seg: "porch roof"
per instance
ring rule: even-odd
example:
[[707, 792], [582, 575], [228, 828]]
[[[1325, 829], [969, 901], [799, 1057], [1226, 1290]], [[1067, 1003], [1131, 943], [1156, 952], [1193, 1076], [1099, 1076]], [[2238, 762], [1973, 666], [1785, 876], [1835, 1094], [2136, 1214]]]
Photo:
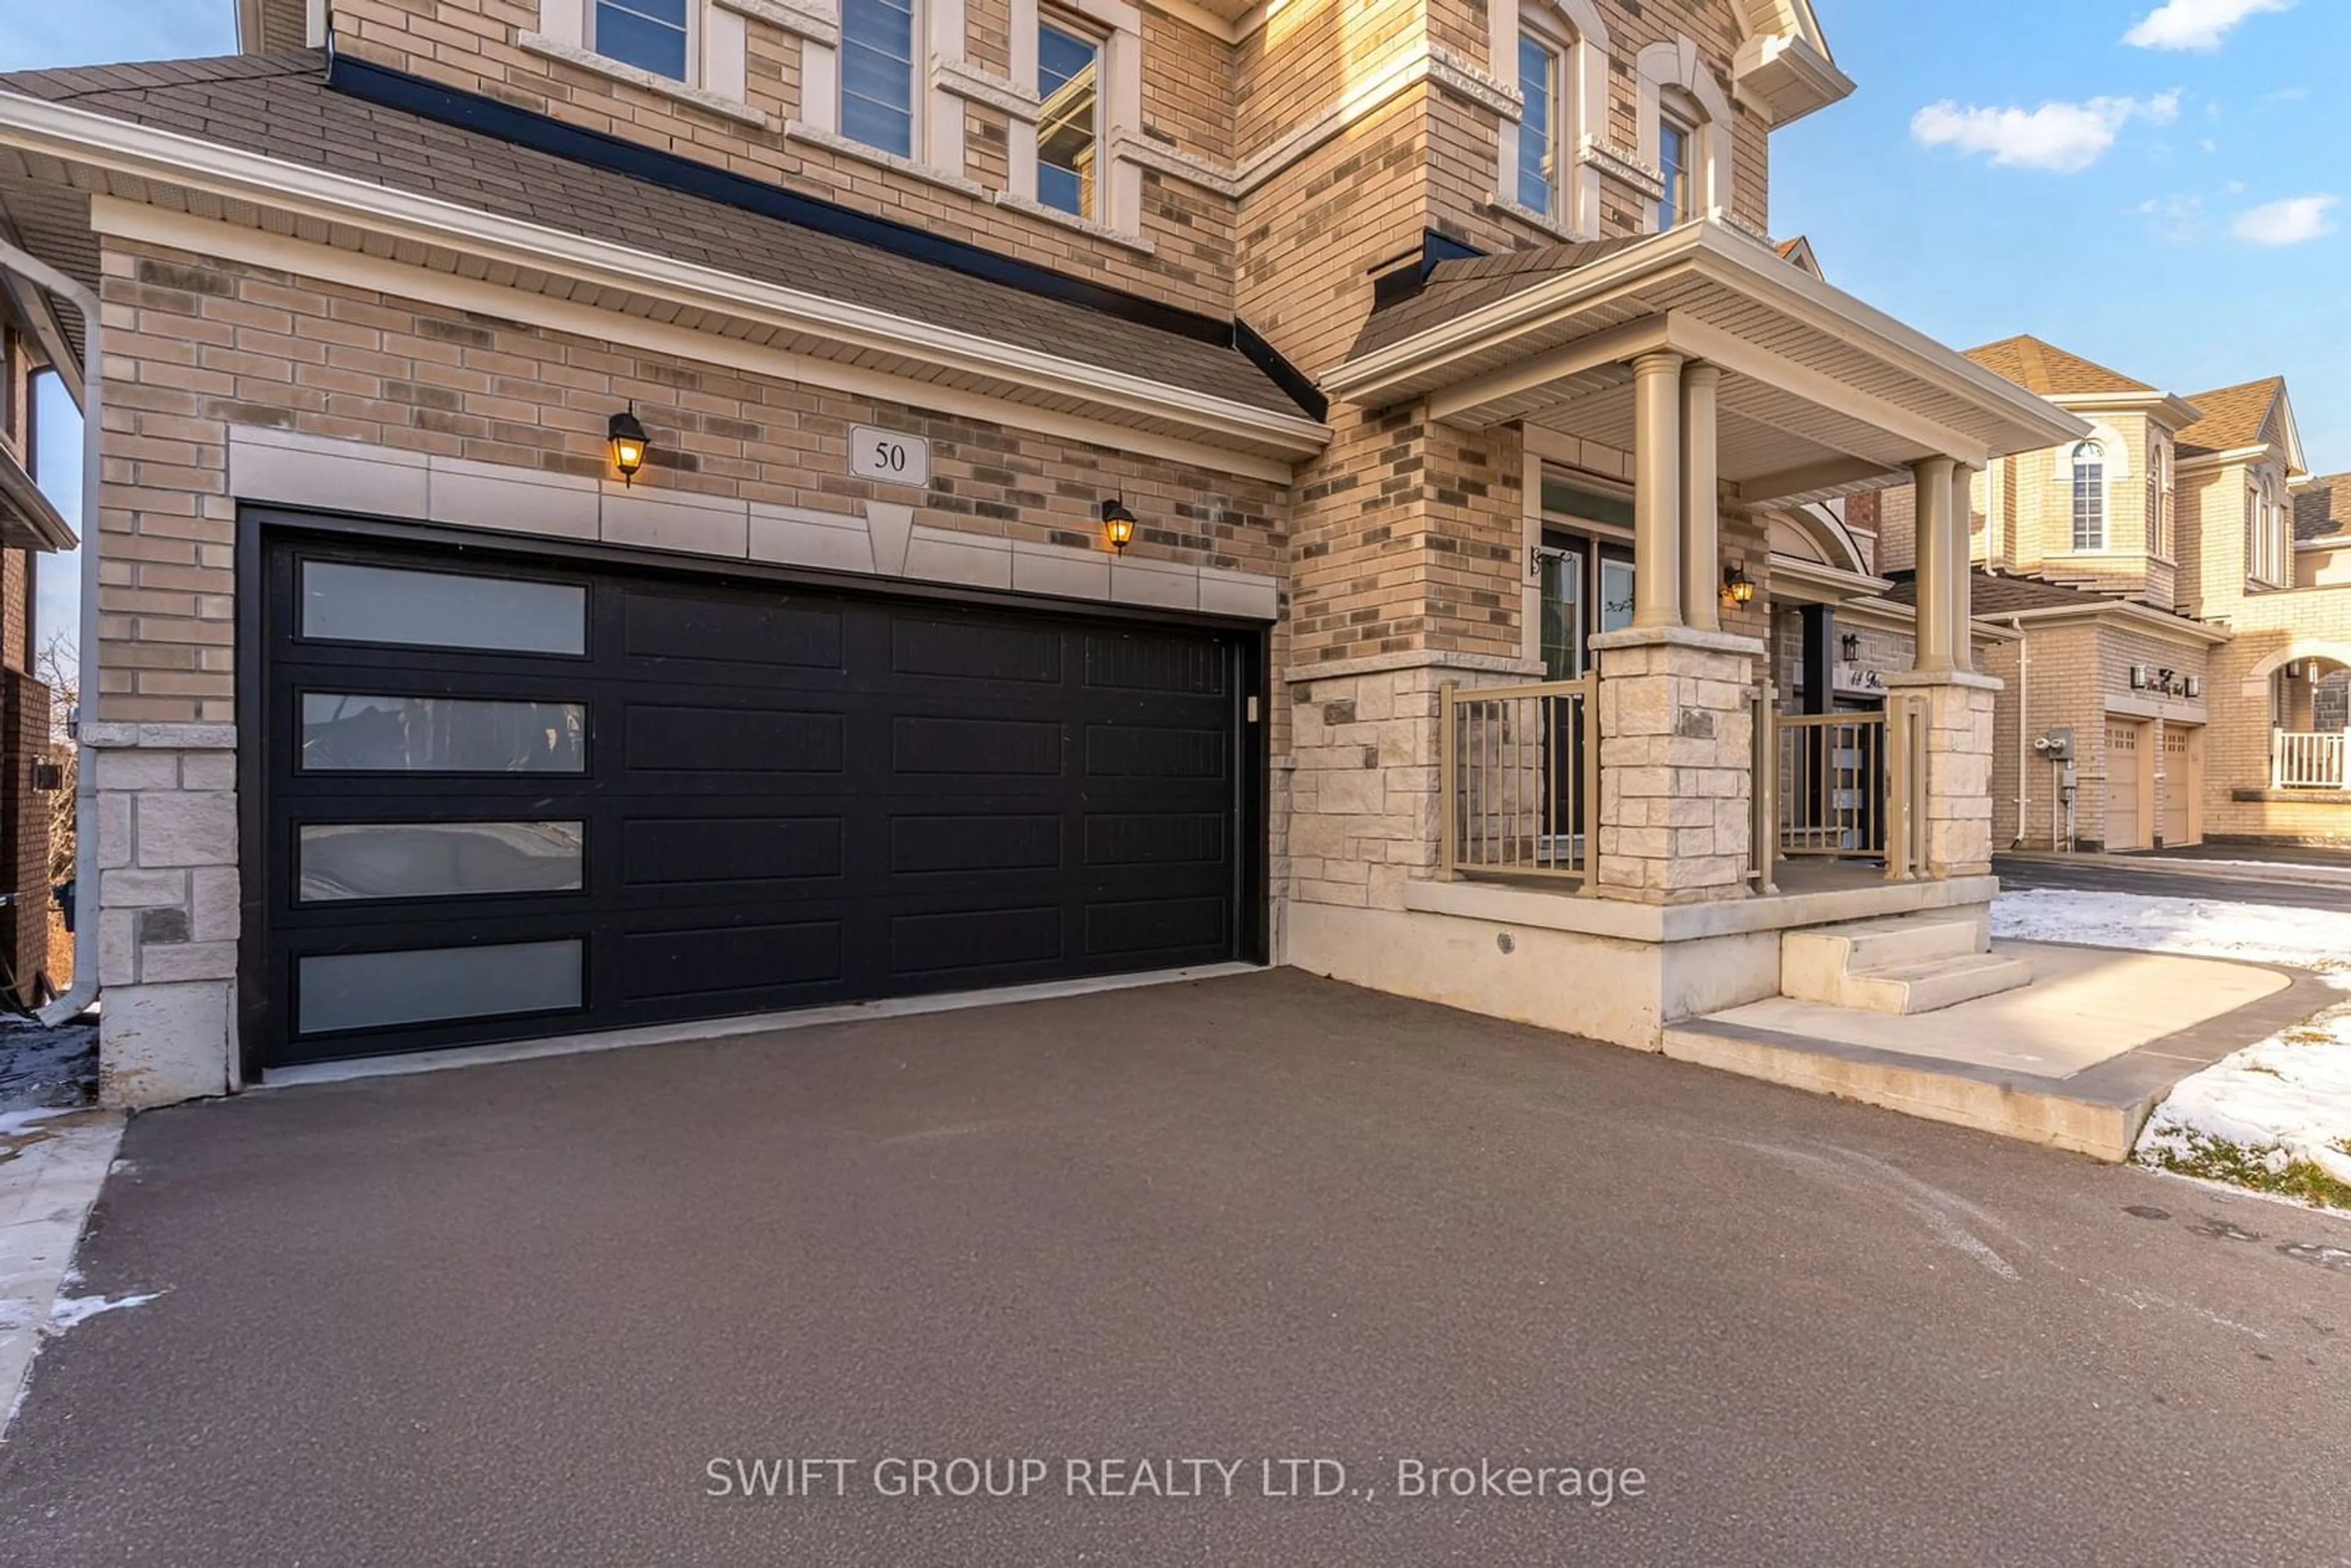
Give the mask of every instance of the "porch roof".
[[1524, 421], [1629, 451], [1635, 425], [1629, 361], [1643, 353], [1667, 350], [1720, 366], [1719, 471], [1746, 505], [1792, 504], [1881, 486], [1918, 459], [1945, 455], [1980, 467], [1991, 458], [2086, 437], [2090, 427], [2074, 416], [1784, 260], [1768, 245], [1713, 217], [1661, 235], [1555, 246], [1437, 264], [1420, 290], [1373, 312], [1348, 361], [1324, 379], [1330, 393], [1373, 408], [1427, 398], [1434, 419], [1471, 429]]

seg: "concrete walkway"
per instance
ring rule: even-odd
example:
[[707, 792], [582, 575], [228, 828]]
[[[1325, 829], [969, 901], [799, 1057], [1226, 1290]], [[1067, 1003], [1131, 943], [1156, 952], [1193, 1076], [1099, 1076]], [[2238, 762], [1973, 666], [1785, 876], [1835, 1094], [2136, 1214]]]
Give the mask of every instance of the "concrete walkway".
[[0, 1113], [0, 1437], [5, 1437], [37, 1354], [56, 1326], [55, 1316], [75, 1251], [120, 1141], [124, 1119], [116, 1112], [85, 1111]]
[[1677, 1059], [2118, 1162], [2126, 1159], [2144, 1120], [2177, 1082], [2314, 1014], [2341, 998], [2314, 976], [2279, 967], [2125, 950], [2002, 941], [1993, 952], [2030, 959], [2036, 977], [2027, 988], [1905, 1018], [1778, 998], [1668, 1029], [1665, 1050]]

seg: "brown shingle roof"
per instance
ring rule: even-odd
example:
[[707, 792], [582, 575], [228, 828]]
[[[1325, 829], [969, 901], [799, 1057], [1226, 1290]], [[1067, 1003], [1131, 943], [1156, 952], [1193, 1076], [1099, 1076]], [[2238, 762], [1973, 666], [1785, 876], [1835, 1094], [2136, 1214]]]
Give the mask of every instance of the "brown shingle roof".
[[1968, 350], [1964, 357], [2042, 397], [2105, 393], [2155, 392], [2157, 389], [2031, 336], [2021, 335]]
[[2297, 541], [2337, 538], [2351, 532], [2351, 473], [2314, 479], [2294, 489], [2294, 532]]
[[2203, 413], [2203, 419], [2179, 433], [2176, 444], [2183, 455], [2235, 450], [2262, 443], [2272, 413], [2284, 387], [2283, 378], [2274, 376], [2199, 394], [2189, 399]]
[[1601, 241], [1563, 244], [1438, 263], [1418, 291], [1390, 305], [1375, 308], [1353, 348], [1352, 356], [1361, 356], [1620, 252], [1654, 236], [1634, 235]]
[[0, 89], [326, 171], [839, 300], [967, 330], [1006, 343], [1284, 413], [1297, 414], [1299, 405], [1238, 350], [992, 280], [357, 98], [327, 87], [320, 51], [2, 74]]

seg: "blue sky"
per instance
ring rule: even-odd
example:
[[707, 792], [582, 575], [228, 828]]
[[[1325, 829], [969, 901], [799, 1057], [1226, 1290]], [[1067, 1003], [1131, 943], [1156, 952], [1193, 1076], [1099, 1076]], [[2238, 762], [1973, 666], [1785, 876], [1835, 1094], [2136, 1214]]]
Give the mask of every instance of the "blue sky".
[[[1856, 94], [1774, 138], [1773, 230], [1810, 235], [1833, 282], [1959, 349], [2027, 330], [2163, 388], [2186, 393], [2276, 373], [2287, 375], [2310, 458], [2322, 473], [2351, 469], [2351, 100], [2332, 90], [2331, 68], [2351, 57], [2351, 4], [2344, 0], [1975, 0], [1966, 6], [1914, 0], [1814, 0], [1823, 25]], [[0, 69], [229, 52], [235, 46], [230, 0], [89, 0], [18, 5], [0, 37]], [[53, 388], [45, 406], [49, 487], [70, 514], [78, 458], [71, 406]], [[72, 628], [74, 570], [44, 563], [44, 630]]]
[[1816, 12], [1855, 95], [1774, 137], [1773, 229], [1810, 235], [1831, 281], [1958, 348], [2030, 331], [2143, 381], [2185, 394], [2278, 373], [2286, 375], [2310, 460], [2323, 473], [2351, 468], [2351, 109], [2330, 68], [2351, 54], [2351, 4], [2335, 0], [1978, 0], [1965, 6], [1909, 0], [1815, 0]]

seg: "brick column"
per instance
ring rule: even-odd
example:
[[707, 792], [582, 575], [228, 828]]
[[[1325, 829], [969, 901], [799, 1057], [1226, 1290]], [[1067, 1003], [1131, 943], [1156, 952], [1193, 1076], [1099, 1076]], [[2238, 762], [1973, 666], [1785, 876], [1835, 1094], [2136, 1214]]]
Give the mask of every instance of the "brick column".
[[1913, 766], [1925, 769], [1926, 817], [1918, 836], [1922, 862], [1914, 869], [1934, 880], [1990, 873], [1992, 847], [1991, 784], [1995, 698], [2005, 684], [1994, 677], [1954, 671], [1913, 670], [1886, 675], [1890, 698], [1917, 701], [1925, 707], [1924, 756], [1913, 758]]
[[1750, 894], [1753, 728], [1750, 693], [1756, 662], [1767, 650], [1757, 639], [1671, 626], [1631, 629], [1593, 637], [1600, 674], [1601, 781], [1595, 894], [1641, 903], [1675, 904], [1742, 898]]

